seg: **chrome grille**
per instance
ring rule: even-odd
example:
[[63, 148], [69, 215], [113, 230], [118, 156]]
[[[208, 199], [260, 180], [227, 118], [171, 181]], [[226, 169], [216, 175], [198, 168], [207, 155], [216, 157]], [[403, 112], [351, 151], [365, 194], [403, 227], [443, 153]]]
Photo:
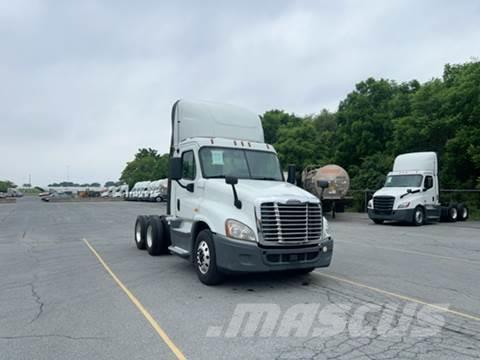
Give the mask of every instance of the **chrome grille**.
[[385, 213], [389, 213], [392, 211], [394, 203], [395, 198], [391, 196], [375, 196], [373, 199], [374, 209], [375, 211]]
[[322, 214], [320, 205], [317, 203], [307, 203], [289, 204], [273, 202], [262, 203], [260, 208], [261, 214], [261, 229], [263, 237], [263, 241], [267, 243], [276, 242], [280, 243], [309, 242], [320, 241], [322, 232]]

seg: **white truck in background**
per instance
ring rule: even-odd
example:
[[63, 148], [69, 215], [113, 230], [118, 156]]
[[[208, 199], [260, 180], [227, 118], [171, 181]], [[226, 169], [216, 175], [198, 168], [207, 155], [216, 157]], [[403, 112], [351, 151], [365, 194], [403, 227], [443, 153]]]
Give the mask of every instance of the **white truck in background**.
[[156, 202], [161, 202], [166, 201], [168, 193], [168, 179], [159, 179], [161, 180], [156, 180], [151, 182], [150, 184], [149, 193], [149, 201]]
[[173, 253], [192, 262], [200, 281], [208, 285], [218, 284], [229, 272], [263, 272], [291, 270], [307, 274], [316, 268], [330, 266], [333, 250], [333, 240], [328, 231], [327, 222], [323, 216], [319, 199], [306, 191], [284, 180], [277, 154], [272, 146], [265, 143], [261, 121], [258, 115], [236, 106], [180, 100], [175, 103], [172, 110], [172, 127], [167, 215], [138, 216], [135, 224], [134, 239], [138, 249], [146, 249], [150, 255]]
[[116, 186], [112, 195], [113, 198], [125, 198], [128, 196], [129, 190], [128, 192], [129, 188], [128, 185], [125, 184], [123, 185]]
[[395, 159], [392, 171], [388, 173], [384, 186], [373, 194], [373, 198], [368, 203], [368, 215], [377, 225], [389, 220], [411, 223], [415, 225], [421, 225], [427, 222], [441, 221], [465, 221], [468, 217], [468, 209], [466, 205], [459, 203], [440, 204], [439, 191], [438, 164], [436, 152], [417, 152], [399, 155]]

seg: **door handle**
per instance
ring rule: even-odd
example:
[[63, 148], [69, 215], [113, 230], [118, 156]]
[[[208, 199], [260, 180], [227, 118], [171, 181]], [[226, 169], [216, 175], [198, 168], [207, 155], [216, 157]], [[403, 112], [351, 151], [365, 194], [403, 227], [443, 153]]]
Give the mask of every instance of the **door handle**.
[[180, 211], [180, 199], [177, 199], [177, 211]]

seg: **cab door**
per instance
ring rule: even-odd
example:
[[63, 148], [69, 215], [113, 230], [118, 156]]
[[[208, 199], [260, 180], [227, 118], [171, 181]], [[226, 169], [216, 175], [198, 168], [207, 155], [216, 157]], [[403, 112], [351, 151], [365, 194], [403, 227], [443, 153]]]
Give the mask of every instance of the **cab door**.
[[191, 242], [191, 232], [196, 212], [197, 212], [201, 196], [201, 190], [198, 185], [200, 177], [196, 152], [194, 147], [182, 148], [181, 156], [182, 164], [182, 179], [176, 184], [174, 202], [170, 205], [176, 218], [172, 226], [172, 245], [176, 246], [186, 251], [190, 252]]
[[423, 185], [422, 194], [424, 205], [426, 210], [426, 214], [427, 218], [436, 218], [440, 216], [440, 210], [437, 185], [435, 182], [436, 178], [431, 175], [426, 175], [424, 178]]

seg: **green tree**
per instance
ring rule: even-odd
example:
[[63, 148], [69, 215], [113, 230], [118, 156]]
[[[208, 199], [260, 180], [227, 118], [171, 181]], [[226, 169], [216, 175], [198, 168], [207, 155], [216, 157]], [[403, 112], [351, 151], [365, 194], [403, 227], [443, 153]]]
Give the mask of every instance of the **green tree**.
[[130, 161], [123, 170], [120, 179], [124, 183], [128, 184], [131, 189], [136, 182], [143, 181], [150, 181], [168, 177], [168, 161], [169, 157], [168, 154], [160, 155], [156, 150], [149, 148], [141, 148], [135, 155], [134, 160]]

